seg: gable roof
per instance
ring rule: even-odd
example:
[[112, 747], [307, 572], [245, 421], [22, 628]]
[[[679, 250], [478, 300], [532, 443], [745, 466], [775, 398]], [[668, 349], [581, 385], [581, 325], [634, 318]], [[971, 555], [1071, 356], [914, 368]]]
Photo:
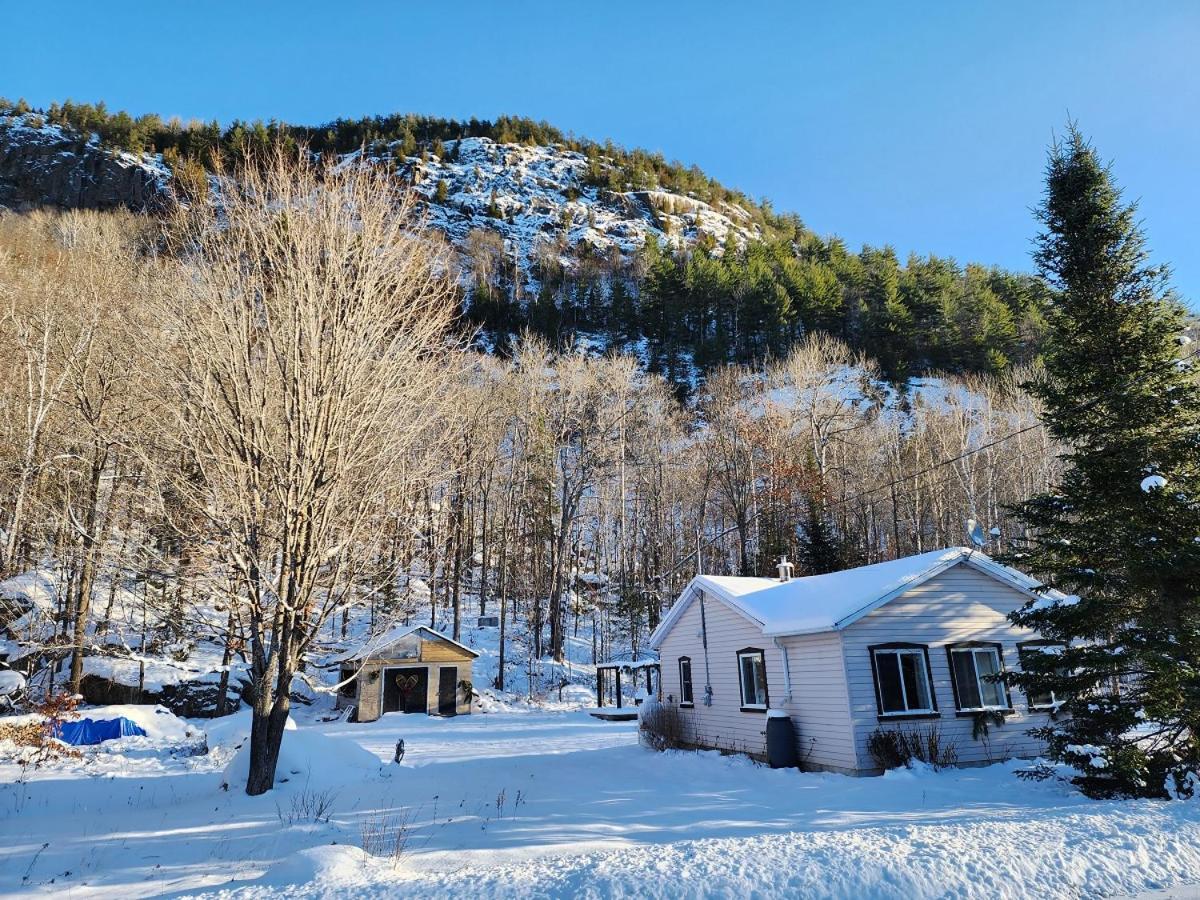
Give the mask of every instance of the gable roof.
[[329, 663], [356, 661], [367, 659], [406, 637], [423, 632], [429, 639], [445, 641], [476, 658], [481, 654], [444, 634], [424, 625], [412, 625], [410, 626], [398, 626], [366, 640], [359, 645], [329, 659]]
[[650, 638], [651, 646], [658, 649], [666, 635], [703, 590], [761, 627], [764, 635], [772, 637], [842, 630], [896, 597], [955, 565], [966, 564], [1032, 598], [1043, 599], [1047, 594], [1038, 592], [1042, 584], [1029, 576], [994, 561], [978, 550], [955, 547], [827, 574], [795, 578], [785, 582], [767, 578], [696, 575]]

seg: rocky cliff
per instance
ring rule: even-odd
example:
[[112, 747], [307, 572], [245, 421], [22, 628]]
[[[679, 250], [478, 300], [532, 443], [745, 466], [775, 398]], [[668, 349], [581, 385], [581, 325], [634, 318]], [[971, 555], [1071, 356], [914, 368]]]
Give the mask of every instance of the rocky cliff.
[[[761, 235], [748, 211], [732, 203], [711, 205], [693, 197], [661, 190], [614, 191], [590, 185], [586, 181], [587, 160], [583, 154], [558, 145], [531, 146], [496, 142], [487, 138], [466, 138], [447, 142], [447, 155], [399, 156], [396, 146], [388, 146], [378, 161], [388, 163], [423, 197], [431, 225], [444, 232], [470, 262], [472, 245], [479, 245], [479, 235], [488, 235], [506, 259], [528, 274], [538, 259], [555, 258], [570, 269], [580, 254], [608, 259], [627, 258], [649, 239], [671, 246], [688, 247], [702, 242], [720, 249], [729, 239], [740, 245]], [[157, 209], [171, 198], [171, 170], [157, 153], [136, 155], [102, 146], [97, 137], [49, 123], [41, 114], [31, 112], [0, 117], [0, 206], [18, 209], [40, 206], [103, 208], [124, 207], [137, 211]], [[354, 152], [343, 159], [349, 162], [360, 155]]]
[[0, 117], [0, 204], [16, 210], [45, 205], [66, 208], [111, 208], [123, 206], [138, 211], [160, 207], [169, 197], [170, 173], [156, 157], [111, 152], [102, 148], [96, 138], [79, 135], [47, 123], [37, 113]]

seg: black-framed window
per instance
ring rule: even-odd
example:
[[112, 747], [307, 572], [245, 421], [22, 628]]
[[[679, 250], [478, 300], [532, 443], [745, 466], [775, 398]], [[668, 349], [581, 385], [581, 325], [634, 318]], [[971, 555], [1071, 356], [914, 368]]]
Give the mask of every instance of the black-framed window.
[[[1022, 669], [1028, 671], [1026, 664], [1031, 654], [1044, 654], [1061, 655], [1065, 648], [1064, 644], [1052, 641], [1038, 640], [1019, 643], [1017, 647]], [[1030, 710], [1038, 710], [1057, 709], [1061, 702], [1054, 691], [1025, 691]], [[1069, 669], [1064, 666], [1055, 668], [1055, 674], [1061, 677], [1069, 673]]]
[[1011, 703], [1006, 686], [1001, 679], [1004, 669], [1002, 644], [987, 642], [970, 642], [948, 646], [947, 651], [957, 708], [961, 712], [974, 712], [1011, 709]]
[[765, 710], [769, 704], [765, 663], [765, 655], [763, 649], [750, 647], [737, 652], [737, 660], [741, 693], [742, 711], [756, 711]]
[[691, 662], [690, 658], [685, 656], [680, 658], [678, 662], [680, 683], [680, 705], [685, 706], [693, 706], [693, 691]]
[[894, 643], [869, 647], [878, 709], [880, 717], [924, 715], [935, 716], [938, 711], [927, 647], [920, 644]]

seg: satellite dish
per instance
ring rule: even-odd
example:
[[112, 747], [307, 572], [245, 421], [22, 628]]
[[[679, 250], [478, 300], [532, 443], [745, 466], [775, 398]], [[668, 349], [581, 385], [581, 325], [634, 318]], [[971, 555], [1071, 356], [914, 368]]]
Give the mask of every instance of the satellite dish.
[[984, 546], [986, 541], [982, 525], [972, 518], [967, 520], [966, 525], [966, 529], [967, 535], [971, 543], [980, 549]]

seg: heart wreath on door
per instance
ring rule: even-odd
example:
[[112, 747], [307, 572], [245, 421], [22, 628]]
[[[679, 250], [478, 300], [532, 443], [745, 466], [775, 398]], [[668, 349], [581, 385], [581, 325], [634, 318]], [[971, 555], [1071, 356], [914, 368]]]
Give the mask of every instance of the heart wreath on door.
[[395, 677], [395, 683], [402, 696], [406, 696], [407, 694], [415, 689], [418, 683], [418, 677], [413, 674], [408, 674], [398, 673]]

